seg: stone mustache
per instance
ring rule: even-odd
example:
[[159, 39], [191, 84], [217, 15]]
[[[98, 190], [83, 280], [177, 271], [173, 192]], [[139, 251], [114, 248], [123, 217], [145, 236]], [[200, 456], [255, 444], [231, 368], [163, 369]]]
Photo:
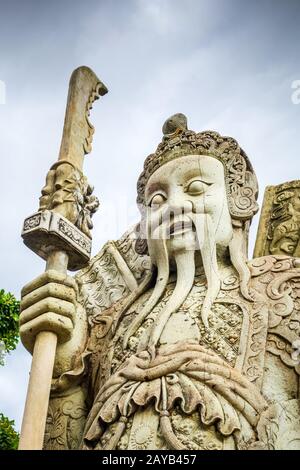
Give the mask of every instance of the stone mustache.
[[[299, 361], [292, 348], [300, 332], [300, 278], [299, 259], [273, 251], [251, 261], [247, 259], [248, 232], [252, 218], [258, 210], [256, 177], [248, 157], [235, 140], [212, 131], [197, 133], [188, 129], [186, 116], [177, 114], [168, 119], [163, 126], [163, 138], [156, 151], [147, 157], [137, 187], [137, 201], [141, 214], [141, 222], [116, 242], [110, 242], [73, 278], [51, 270], [25, 286], [23, 293], [20, 337], [30, 352], [41, 323], [49, 331], [58, 331], [68, 327], [57, 348], [44, 443], [44, 449], [188, 449], [192, 450], [251, 449], [300, 449]], [[51, 313], [44, 306], [51, 305]]]

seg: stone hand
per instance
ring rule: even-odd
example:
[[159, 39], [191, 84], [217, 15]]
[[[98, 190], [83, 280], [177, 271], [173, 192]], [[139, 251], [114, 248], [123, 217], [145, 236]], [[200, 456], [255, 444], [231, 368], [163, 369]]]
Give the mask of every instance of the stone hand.
[[38, 277], [23, 287], [21, 297], [20, 334], [21, 339], [25, 347], [32, 353], [36, 335], [41, 331], [50, 331], [57, 334], [59, 344], [65, 343], [71, 339], [74, 325], [76, 306], [76, 295], [77, 285], [73, 278], [62, 274], [53, 270], [49, 270]]

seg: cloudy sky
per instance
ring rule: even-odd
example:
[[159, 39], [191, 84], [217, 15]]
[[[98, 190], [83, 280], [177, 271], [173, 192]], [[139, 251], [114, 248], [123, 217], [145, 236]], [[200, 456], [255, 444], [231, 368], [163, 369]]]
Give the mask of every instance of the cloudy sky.
[[[0, 86], [1, 222], [0, 240], [1, 260], [0, 287], [19, 296], [21, 287], [44, 270], [44, 262], [23, 246], [20, 236], [23, 219], [37, 210], [39, 194], [47, 171], [58, 155], [69, 78], [72, 70], [80, 65], [89, 65], [109, 89], [109, 93], [95, 104], [91, 119], [96, 128], [92, 154], [86, 158], [85, 171], [101, 201], [101, 207], [94, 220], [94, 254], [108, 240], [119, 236], [138, 218], [135, 206], [135, 183], [145, 157], [155, 149], [161, 137], [161, 126], [167, 117], [176, 112], [184, 112], [188, 117], [190, 128], [197, 131], [211, 129], [236, 138], [249, 156], [255, 168], [260, 185], [260, 202], [266, 185], [300, 178], [299, 162], [300, 106], [297, 99], [292, 100], [292, 83], [300, 79], [299, 47], [300, 39], [300, 2], [291, 0], [132, 0], [48, 0], [0, 0]], [[0, 370], [0, 410], [16, 421], [16, 427], [20, 427], [30, 364], [29, 355], [20, 344], [16, 351], [7, 357], [6, 366]], [[253, 223], [252, 248], [257, 223]]]

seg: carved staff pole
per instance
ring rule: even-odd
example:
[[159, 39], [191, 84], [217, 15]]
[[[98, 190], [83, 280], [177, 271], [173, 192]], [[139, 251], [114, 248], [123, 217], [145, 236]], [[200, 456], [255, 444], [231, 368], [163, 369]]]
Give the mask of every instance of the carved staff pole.
[[[98, 205], [98, 200], [92, 194], [92, 189], [82, 171], [84, 155], [90, 152], [94, 129], [89, 120], [90, 110], [94, 101], [108, 92], [107, 88], [88, 67], [80, 67], [73, 72], [70, 80], [69, 89], [61, 147], [58, 160], [47, 173], [46, 184], [42, 191], [40, 202], [39, 212], [25, 219], [22, 235], [24, 243], [46, 261], [46, 270], [55, 270], [67, 275], [67, 270], [77, 270], [85, 266], [90, 259], [91, 247], [91, 235], [89, 230], [92, 226], [90, 217]], [[19, 450], [35, 449], [42, 449], [57, 342], [58, 338], [55, 333], [47, 331], [40, 331], [36, 336], [33, 351], [32, 363], [21, 431]]]

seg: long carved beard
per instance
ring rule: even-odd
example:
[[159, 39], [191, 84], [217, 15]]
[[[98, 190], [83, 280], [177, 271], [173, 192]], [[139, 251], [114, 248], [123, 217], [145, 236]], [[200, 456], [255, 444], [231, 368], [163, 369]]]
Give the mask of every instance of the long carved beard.
[[124, 336], [123, 343], [123, 347], [126, 348], [129, 339], [137, 330], [141, 326], [143, 322], [161, 298], [165, 290], [169, 277], [169, 258], [167, 250], [165, 237], [161, 239], [156, 239], [152, 240], [152, 244], [150, 250], [150, 255], [152, 260], [154, 260], [157, 267], [157, 273], [155, 286], [151, 296], [146, 304], [139, 314], [135, 319], [128, 329]]
[[175, 253], [175, 260], [177, 272], [176, 284], [173, 292], [169, 300], [166, 304], [164, 308], [155, 321], [151, 329], [148, 345], [148, 349], [153, 352], [159, 340], [165, 326], [172, 313], [178, 310], [186, 298], [194, 284], [195, 272], [195, 261], [194, 250], [186, 251]]
[[[196, 235], [198, 244], [197, 248], [201, 254], [204, 272], [207, 282], [207, 289], [201, 310], [201, 317], [205, 327], [209, 327], [208, 320], [212, 306], [218, 295], [221, 287], [221, 283], [217, 260], [217, 245], [215, 229], [209, 214], [197, 214], [193, 213], [190, 216], [196, 230]], [[177, 311], [186, 299], [194, 284], [195, 272], [195, 250], [191, 250], [175, 252], [174, 257], [177, 272], [175, 289], [163, 310], [156, 319], [151, 328], [148, 343], [148, 349], [153, 352], [172, 313]], [[141, 311], [129, 327], [124, 337], [123, 344], [125, 349], [129, 339], [134, 334], [161, 299], [166, 289], [170, 273], [169, 255], [165, 237], [158, 239], [151, 239], [151, 243], [148, 243], [151, 258], [157, 266], [157, 273], [155, 286], [151, 296]], [[248, 285], [250, 275], [242, 249], [239, 238], [233, 235], [232, 240], [227, 242], [232, 263], [237, 270], [241, 280], [241, 292], [246, 299], [252, 300], [249, 294]]]
[[197, 237], [202, 258], [203, 267], [207, 282], [207, 291], [203, 303], [201, 311], [201, 318], [206, 328], [208, 328], [208, 319], [213, 303], [218, 295], [220, 290], [221, 284], [217, 261], [216, 246], [215, 234], [211, 219], [209, 214], [193, 214], [193, 222], [195, 226]]
[[[193, 214], [192, 220], [196, 229], [196, 233], [198, 245], [202, 258], [204, 272], [207, 280], [207, 290], [201, 310], [201, 317], [204, 324], [208, 329], [208, 318], [213, 304], [220, 290], [221, 285], [217, 261], [215, 235], [211, 219], [208, 214]], [[190, 250], [186, 251], [178, 251], [174, 256], [177, 270], [176, 285], [172, 294], [164, 309], [154, 323], [151, 329], [148, 346], [150, 351], [153, 351], [159, 340], [166, 324], [172, 313], [178, 310], [187, 297], [194, 284], [195, 272], [195, 250]]]

